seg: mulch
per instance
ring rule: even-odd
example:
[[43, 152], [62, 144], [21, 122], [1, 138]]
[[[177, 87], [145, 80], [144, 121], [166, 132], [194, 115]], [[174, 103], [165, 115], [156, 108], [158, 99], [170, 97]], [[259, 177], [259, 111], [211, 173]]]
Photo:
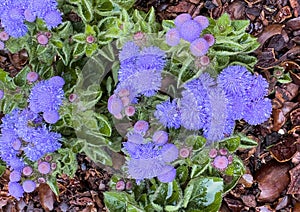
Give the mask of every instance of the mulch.
[[[239, 150], [237, 153], [241, 158], [246, 166], [246, 173], [241, 179], [235, 188], [224, 197], [220, 211], [224, 212], [257, 211], [300, 211], [300, 124], [299, 92], [300, 76], [300, 1], [294, 0], [214, 0], [210, 1], [198, 0], [137, 0], [134, 7], [140, 10], [147, 11], [152, 7], [156, 9], [158, 22], [167, 19], [174, 19], [178, 14], [189, 12], [192, 16], [203, 15], [216, 19], [225, 12], [229, 13], [232, 19], [247, 19], [251, 21], [247, 31], [258, 39], [261, 45], [253, 54], [259, 59], [254, 71], [263, 75], [270, 84], [269, 91], [274, 110], [271, 119], [266, 123], [256, 126], [250, 126], [243, 122], [239, 122], [236, 129], [244, 133], [258, 142], [258, 147], [248, 150]], [[58, 180], [60, 191], [60, 197], [55, 197], [47, 185], [43, 185], [32, 194], [28, 194], [19, 203], [7, 195], [8, 172], [0, 178], [0, 208], [4, 211], [47, 211], [51, 210], [58, 211], [105, 211], [103, 200], [103, 192], [108, 190], [108, 183], [111, 175], [103, 170], [96, 164], [83, 155], [78, 155], [79, 168], [74, 179], [70, 179], [66, 176], [61, 176]], [[28, 61], [28, 55], [24, 51], [14, 54], [0, 50], [0, 67], [14, 76], [19, 72]], [[290, 75], [292, 82], [283, 84], [278, 82], [286, 73]]]

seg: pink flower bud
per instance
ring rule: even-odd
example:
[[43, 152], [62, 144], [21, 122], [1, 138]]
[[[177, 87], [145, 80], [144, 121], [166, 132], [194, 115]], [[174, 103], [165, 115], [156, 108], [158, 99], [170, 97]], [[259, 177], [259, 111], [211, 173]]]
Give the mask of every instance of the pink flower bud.
[[117, 182], [116, 185], [116, 190], [121, 191], [125, 189], [125, 185], [124, 181], [121, 180]]
[[43, 34], [39, 34], [37, 37], [37, 40], [39, 44], [44, 45], [48, 44], [49, 39], [48, 38], [47, 36]]

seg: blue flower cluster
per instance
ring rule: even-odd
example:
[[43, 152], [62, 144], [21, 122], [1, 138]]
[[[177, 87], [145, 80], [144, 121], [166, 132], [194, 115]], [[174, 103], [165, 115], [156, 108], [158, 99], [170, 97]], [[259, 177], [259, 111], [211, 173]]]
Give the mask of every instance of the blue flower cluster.
[[25, 165], [25, 158], [33, 161], [37, 161], [46, 154], [53, 152], [60, 148], [62, 144], [58, 141], [62, 138], [59, 133], [51, 132], [49, 127], [46, 126], [42, 121], [40, 115], [28, 109], [21, 110], [15, 109], [10, 114], [6, 114], [2, 119], [2, 123], [0, 126], [1, 131], [0, 144], [0, 158], [13, 170], [10, 178], [11, 178], [9, 185], [9, 191], [11, 195], [18, 199], [23, 196], [23, 192], [30, 191], [23, 188], [19, 182], [21, 176], [21, 172]]
[[132, 104], [137, 103], [137, 98], [141, 95], [149, 97], [155, 95], [161, 86], [162, 77], [161, 74], [166, 62], [165, 59], [165, 52], [157, 47], [152, 46], [141, 48], [135, 43], [130, 41], [130, 42], [125, 43], [122, 49], [119, 54], [120, 63], [120, 67], [118, 75], [119, 83], [114, 93], [110, 98], [108, 102], [108, 109], [111, 114], [118, 118], [122, 118], [124, 115], [124, 111], [129, 111], [128, 114], [133, 114], [126, 108]]
[[61, 14], [57, 8], [57, 4], [56, 0], [2, 0], [0, 3], [0, 17], [2, 25], [7, 33], [11, 36], [16, 38], [24, 36], [28, 30], [26, 24], [25, 26], [25, 21], [30, 22], [34, 22], [38, 18], [43, 19], [45, 22], [48, 29], [58, 26], [62, 21]]
[[59, 115], [58, 110], [62, 104], [62, 103], [64, 96], [64, 92], [62, 88], [64, 84], [64, 79], [58, 76], [55, 76], [51, 78], [50, 79], [38, 82], [31, 90], [28, 101], [30, 110], [36, 113], [40, 113], [41, 112], [43, 113], [43, 117], [46, 122], [52, 124], [56, 123], [59, 119]]
[[[33, 181], [29, 180], [24, 181], [22, 185], [20, 184], [21, 173], [27, 161], [29, 160], [33, 162], [37, 161], [42, 158], [45, 154], [51, 153], [57, 150], [61, 147], [60, 138], [61, 140], [61, 134], [51, 131], [51, 129], [45, 122], [52, 124], [58, 121], [59, 117], [58, 110], [62, 103], [64, 96], [64, 91], [61, 89], [65, 82], [62, 77], [56, 76], [46, 80], [38, 82], [32, 89], [29, 98], [29, 108], [21, 110], [19, 109], [14, 109], [11, 113], [7, 114], [2, 118], [0, 142], [0, 158], [13, 170], [11, 173], [9, 186], [9, 193], [13, 196], [18, 199], [23, 196], [24, 192], [32, 192], [35, 188], [35, 184]], [[39, 113], [43, 111], [43, 116]]]
[[171, 46], [175, 46], [179, 44], [181, 39], [190, 42], [190, 50], [192, 54], [197, 57], [204, 56], [208, 51], [209, 47], [213, 45], [215, 41], [214, 36], [210, 34], [206, 34], [201, 37], [200, 36], [203, 30], [209, 26], [209, 20], [204, 16], [196, 16], [193, 20], [190, 14], [184, 13], [176, 17], [174, 21], [176, 27], [171, 29], [166, 33], [166, 43]]
[[128, 141], [123, 143], [123, 151], [127, 153], [130, 157], [127, 162], [128, 174], [138, 182], [144, 179], [148, 179], [156, 177], [162, 182], [164, 183], [173, 181], [176, 175], [176, 170], [170, 163], [178, 158], [178, 149], [174, 144], [168, 143], [168, 134], [164, 131], [157, 131], [153, 134], [152, 138], [145, 138], [149, 125], [147, 122], [139, 120], [134, 126], [134, 129], [128, 132], [127, 135]]
[[[232, 134], [235, 124], [235, 120], [245, 119], [249, 124], [256, 125], [262, 123], [270, 117], [272, 110], [272, 105], [270, 99], [266, 98], [268, 90], [268, 83], [261, 75], [252, 75], [244, 66], [229, 66], [222, 71], [216, 81], [207, 73], [203, 74], [198, 78], [188, 82], [184, 86], [185, 89], [182, 93], [182, 98], [178, 100], [178, 104], [171, 107], [166, 105], [170, 105], [169, 101], [163, 102], [156, 108], [155, 117], [166, 127], [171, 127], [178, 128], [179, 125], [189, 130], [203, 130], [203, 134], [209, 142], [221, 140], [224, 136]], [[173, 108], [179, 108], [180, 120], [176, 118], [176, 125], [174, 122]]]

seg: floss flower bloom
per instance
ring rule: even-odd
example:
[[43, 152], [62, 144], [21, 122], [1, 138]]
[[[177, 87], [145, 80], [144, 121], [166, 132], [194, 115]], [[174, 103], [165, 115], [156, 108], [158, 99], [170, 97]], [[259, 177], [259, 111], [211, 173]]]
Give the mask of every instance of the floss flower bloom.
[[175, 98], [171, 103], [170, 99], [167, 100], [157, 105], [156, 106], [156, 110], [154, 113], [155, 118], [159, 120], [159, 122], [163, 124], [164, 126], [169, 128], [174, 127], [172, 128], [178, 129], [179, 128], [181, 124], [180, 117], [180, 112], [177, 104], [177, 100]]
[[[127, 171], [130, 176], [138, 181], [145, 179], [150, 179], [154, 177], [161, 177], [157, 178], [163, 182], [171, 182], [175, 177], [173, 167], [168, 164], [177, 159], [178, 155], [178, 151], [177, 147], [173, 144], [163, 142], [158, 145], [152, 141], [148, 141], [148, 143], [141, 143], [145, 141], [138, 137], [138, 141], [131, 142], [133, 137], [126, 142], [123, 143], [123, 151], [129, 155], [130, 157], [127, 162]], [[131, 130], [128, 134], [132, 134]], [[153, 137], [157, 137], [157, 132], [156, 135]]]
[[[56, 76], [47, 80], [41, 81], [36, 84], [31, 90], [31, 92], [29, 96], [29, 107], [32, 111], [36, 113], [43, 112], [58, 111], [62, 103], [64, 96], [64, 92], [62, 88], [64, 81], [61, 77]], [[53, 120], [56, 117], [50, 117], [49, 120], [51, 120], [50, 123], [54, 123]], [[50, 114], [54, 114], [53, 112]]]

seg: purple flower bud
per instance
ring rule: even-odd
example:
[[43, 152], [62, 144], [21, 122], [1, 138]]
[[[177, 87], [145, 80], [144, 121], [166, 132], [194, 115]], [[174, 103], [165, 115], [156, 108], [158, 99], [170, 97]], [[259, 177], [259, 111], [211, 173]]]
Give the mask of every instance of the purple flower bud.
[[228, 157], [228, 162], [230, 165], [233, 161], [233, 157], [234, 156], [230, 155]]
[[209, 25], [209, 21], [207, 17], [203, 16], [196, 16], [193, 20], [197, 21], [201, 26], [203, 30], [204, 29], [207, 28]]
[[50, 32], [45, 32], [44, 34], [50, 39], [52, 37], [52, 33]]
[[14, 142], [12, 144], [12, 146], [14, 150], [20, 150], [22, 144], [20, 140], [18, 139], [14, 140]]
[[209, 153], [209, 157], [211, 158], [215, 158], [217, 156], [218, 152], [216, 149], [211, 149]]
[[175, 28], [173, 28], [169, 30], [166, 34], [166, 43], [170, 46], [175, 46], [179, 44], [180, 42], [180, 36], [179, 31]]
[[26, 176], [30, 176], [33, 172], [33, 171], [32, 167], [28, 166], [25, 166], [22, 171], [22, 173]]
[[114, 93], [113, 95], [109, 97], [108, 102], [108, 110], [111, 114], [116, 115], [120, 114], [123, 108], [123, 104], [120, 98], [118, 98]]
[[40, 183], [46, 183], [46, 182], [45, 178], [41, 177], [38, 178], [38, 183], [42, 184]]
[[23, 189], [26, 193], [30, 193], [34, 191], [36, 187], [36, 183], [34, 181], [30, 180], [25, 180], [22, 185]]
[[124, 181], [121, 180], [117, 182], [116, 185], [116, 190], [121, 191], [125, 189], [126, 185], [125, 185]]
[[178, 157], [178, 152], [179, 154], [177, 147], [173, 144], [168, 143], [164, 145], [161, 150], [162, 154], [162, 158], [164, 162], [169, 163], [177, 159]]
[[133, 116], [135, 113], [135, 107], [133, 106], [127, 106], [125, 109], [125, 115], [131, 117], [129, 116]]
[[51, 169], [54, 170], [57, 168], [57, 164], [55, 163], [51, 163]]
[[77, 98], [78, 97], [77, 94], [73, 93], [71, 95], [70, 93], [69, 100], [70, 102], [74, 102]]
[[48, 111], [43, 113], [43, 117], [45, 121], [46, 122], [50, 124], [54, 124], [58, 121], [60, 117], [58, 112], [56, 111]]
[[193, 55], [197, 57], [203, 56], [204, 55], [208, 52], [209, 46], [207, 42], [204, 38], [199, 38], [195, 40], [191, 43], [190, 48], [190, 50], [192, 54]]
[[127, 181], [126, 184], [126, 190], [131, 190], [133, 186], [132, 182], [131, 181]]
[[52, 160], [52, 156], [50, 155], [46, 155], [45, 157], [45, 161], [49, 162], [50, 161]]
[[4, 42], [0, 41], [0, 50], [4, 50], [5, 46]]
[[11, 172], [9, 178], [11, 183], [12, 182], [17, 182], [21, 180], [21, 172], [15, 170]]
[[0, 90], [0, 100], [3, 99], [4, 95], [4, 91], [2, 90]]
[[47, 162], [41, 162], [38, 166], [38, 171], [42, 174], [48, 174], [50, 171], [50, 164]]
[[142, 32], [140, 31], [138, 32], [133, 35], [133, 39], [136, 40], [142, 40], [145, 36], [146, 35]]
[[185, 23], [187, 21], [192, 19], [191, 15], [187, 13], [184, 13], [179, 15], [175, 18], [174, 22], [176, 26], [177, 27], [181, 27], [183, 23]]
[[188, 148], [184, 147], [180, 149], [179, 152], [179, 156], [182, 158], [187, 158], [189, 156], [190, 152], [190, 150]]
[[203, 36], [203, 37], [207, 42], [209, 46], [209, 47], [213, 45], [215, 43], [215, 39], [213, 35], [211, 34], [206, 34], [204, 35]]
[[44, 45], [48, 44], [49, 39], [48, 38], [47, 36], [43, 34], [39, 34], [37, 37], [37, 40], [39, 44]]
[[200, 59], [200, 63], [202, 66], [206, 66], [209, 65], [210, 61], [209, 57], [205, 55], [203, 56], [201, 56]]
[[228, 152], [226, 149], [222, 148], [220, 150], [219, 148], [219, 153], [222, 155], [226, 156]]
[[224, 171], [227, 167], [229, 163], [228, 158], [225, 156], [217, 156], [213, 161], [212, 165], [217, 169], [221, 171]]
[[26, 77], [26, 79], [30, 82], [36, 82], [34, 81], [38, 80], [39, 76], [38, 73], [34, 72], [29, 72]]
[[202, 30], [201, 25], [197, 22], [193, 20], [188, 20], [190, 21], [187, 21], [181, 26], [179, 31], [181, 38], [189, 42], [192, 42], [198, 38], [199, 38], [200, 35]]
[[3, 31], [1, 31], [0, 34], [0, 40], [5, 41], [7, 41], [9, 38], [9, 34], [7, 32]]
[[130, 103], [130, 101], [129, 97], [122, 97], [121, 100], [124, 107], [128, 106]]
[[118, 95], [120, 98], [124, 97], [128, 97], [130, 95], [130, 91], [129, 90], [125, 88], [121, 88], [118, 93]]
[[86, 37], [86, 42], [90, 44], [95, 42], [95, 37], [91, 35], [90, 35]]
[[161, 131], [156, 131], [153, 135], [152, 139], [155, 144], [159, 145], [163, 145], [167, 143], [168, 139], [168, 133], [164, 131], [160, 130]]
[[120, 113], [113, 116], [115, 117], [115, 118], [119, 120], [123, 119], [123, 115]]
[[175, 179], [176, 175], [176, 169], [172, 166], [166, 166], [163, 170], [162, 172], [163, 174], [157, 176], [158, 180], [163, 183], [166, 183], [171, 182]]
[[134, 126], [134, 131], [138, 133], [145, 133], [149, 128], [149, 123], [143, 120], [140, 120], [136, 122]]
[[32, 12], [30, 9], [25, 9], [24, 14], [25, 20], [29, 22], [34, 22], [36, 18], [36, 17]]

